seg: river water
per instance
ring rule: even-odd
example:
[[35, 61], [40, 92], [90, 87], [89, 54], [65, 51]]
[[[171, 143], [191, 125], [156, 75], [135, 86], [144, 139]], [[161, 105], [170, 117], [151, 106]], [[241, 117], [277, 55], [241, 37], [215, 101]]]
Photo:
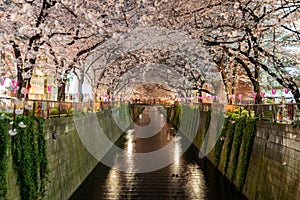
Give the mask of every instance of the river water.
[[[239, 200], [246, 199], [242, 194], [237, 191], [207, 159], [203, 159], [195, 161], [192, 157], [193, 146], [190, 147], [188, 151], [183, 152], [182, 145], [184, 138], [178, 134], [174, 128], [168, 123], [163, 120], [163, 116], [158, 109], [151, 109], [147, 107], [135, 122], [137, 126], [127, 131], [124, 135], [125, 142], [123, 147], [124, 151], [116, 154], [112, 157], [104, 159], [114, 159], [113, 166], [109, 167], [100, 162], [70, 199], [75, 200], [79, 199], [96, 200], [103, 199], [107, 200], [114, 199], [152, 199], [197, 199], [202, 200], [209, 199], [235, 199]], [[141, 160], [137, 155], [145, 154], [159, 150], [166, 145], [170, 147], [167, 153], [160, 153], [160, 163], [157, 159], [153, 160], [143, 160], [141, 165]], [[158, 129], [158, 133], [150, 135], [151, 130]], [[172, 161], [169, 165], [164, 164], [165, 159]], [[154, 170], [149, 170], [152, 166]]]

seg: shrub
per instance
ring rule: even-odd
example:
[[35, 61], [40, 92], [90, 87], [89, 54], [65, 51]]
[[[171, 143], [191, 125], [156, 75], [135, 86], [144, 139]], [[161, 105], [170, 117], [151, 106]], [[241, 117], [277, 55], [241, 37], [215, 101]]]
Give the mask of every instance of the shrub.
[[54, 107], [50, 109], [49, 114], [52, 115], [58, 115], [59, 113], [58, 108]]
[[242, 116], [250, 117], [249, 116], [249, 111], [245, 110], [242, 110], [241, 115]]

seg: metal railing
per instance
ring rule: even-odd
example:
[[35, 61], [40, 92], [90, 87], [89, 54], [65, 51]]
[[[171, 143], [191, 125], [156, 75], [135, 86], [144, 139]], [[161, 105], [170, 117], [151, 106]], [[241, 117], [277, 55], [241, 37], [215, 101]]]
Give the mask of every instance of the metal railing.
[[[15, 117], [18, 115], [35, 116], [40, 116], [46, 118], [46, 119], [58, 117], [73, 116], [71, 115], [92, 112], [97, 112], [111, 108], [119, 105], [122, 103], [130, 103], [125, 101], [91, 102], [64, 102], [45, 100], [31, 100], [31, 99], [24, 101], [14, 98], [4, 98], [0, 97], [0, 111], [8, 113]], [[276, 104], [228, 104], [226, 107], [226, 111], [238, 114], [247, 114], [260, 120], [283, 123], [293, 123], [296, 121], [300, 121], [300, 104], [292, 103], [278, 103]], [[212, 109], [212, 106], [216, 106], [216, 104], [206, 103], [198, 103], [186, 102], [183, 104], [194, 106], [198, 106], [200, 110], [205, 111]], [[136, 103], [131, 104], [134, 105], [152, 105], [154, 104]]]
[[112, 107], [117, 106], [121, 103], [128, 103], [126, 102], [115, 101], [103, 102], [63, 102], [47, 100], [33, 100], [31, 99], [24, 101], [14, 98], [0, 98], [0, 111], [7, 113], [15, 117], [18, 115], [29, 116], [40, 116], [45, 118], [45, 119], [70, 116], [77, 114], [85, 113], [90, 112], [97, 112], [108, 109]]
[[300, 104], [294, 103], [277, 103], [275, 104], [238, 104], [228, 105], [226, 109], [226, 110], [230, 112], [234, 112], [240, 114], [245, 110], [248, 111], [249, 115], [257, 118], [260, 120], [283, 123], [293, 123], [296, 121], [300, 121]]
[[[240, 115], [242, 114], [249, 115], [249, 116], [257, 118], [258, 120], [265, 121], [283, 123], [287, 123], [291, 124], [295, 122], [300, 122], [300, 104], [294, 103], [278, 103], [274, 104], [229, 104], [225, 106], [226, 112], [228, 112], [235, 113]], [[212, 106], [216, 106], [219, 104], [203, 103], [185, 102], [182, 104], [193, 106], [199, 106], [199, 110], [203, 111], [207, 111], [212, 109]]]

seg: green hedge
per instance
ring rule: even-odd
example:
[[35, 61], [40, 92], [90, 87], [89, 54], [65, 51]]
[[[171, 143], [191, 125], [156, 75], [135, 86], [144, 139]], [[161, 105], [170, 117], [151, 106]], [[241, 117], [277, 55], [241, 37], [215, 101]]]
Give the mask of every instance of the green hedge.
[[[216, 144], [215, 149], [215, 165], [218, 166], [222, 155], [224, 155], [224, 162], [223, 171], [225, 175], [226, 173], [230, 162], [231, 162], [231, 173], [229, 177], [230, 181], [233, 181], [237, 176], [237, 189], [241, 191], [244, 186], [251, 155], [255, 136], [256, 132], [256, 119], [251, 117], [247, 111], [237, 112], [236, 111], [233, 113], [227, 113], [226, 117], [220, 137]], [[239, 163], [239, 170], [237, 168]], [[233, 158], [230, 160], [230, 156]], [[225, 144], [225, 148], [223, 147]]]

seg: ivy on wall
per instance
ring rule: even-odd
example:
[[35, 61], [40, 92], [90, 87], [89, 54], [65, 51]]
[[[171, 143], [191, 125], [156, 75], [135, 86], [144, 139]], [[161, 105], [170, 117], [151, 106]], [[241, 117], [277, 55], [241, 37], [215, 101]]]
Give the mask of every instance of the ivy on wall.
[[[216, 166], [220, 165], [219, 164], [221, 155], [225, 155], [224, 156], [224, 166], [223, 171], [225, 175], [230, 161], [230, 157], [232, 154], [231, 167], [231, 173], [229, 177], [229, 181], [233, 181], [236, 175], [238, 179], [237, 188], [240, 192], [244, 186], [251, 155], [255, 136], [256, 132], [256, 119], [250, 117], [249, 112], [245, 110], [238, 110], [233, 113], [227, 113], [226, 117], [220, 137], [216, 144], [215, 149], [215, 156]], [[236, 168], [240, 162], [239, 169]], [[222, 154], [223, 149], [225, 152]]]
[[256, 120], [251, 118], [248, 118], [246, 122], [245, 130], [243, 138], [243, 142], [242, 144], [243, 148], [241, 154], [241, 159], [240, 170], [237, 188], [241, 192], [245, 183], [246, 178], [250, 160], [254, 142], [254, 140], [256, 133]]
[[226, 139], [227, 143], [226, 147], [224, 166], [224, 175], [227, 171], [228, 165], [229, 163], [231, 150], [234, 136], [235, 123], [236, 118], [233, 117], [235, 116], [232, 116], [227, 128], [226, 133]]
[[231, 118], [231, 116], [227, 116], [227, 118], [225, 118], [225, 119], [222, 130], [220, 135], [220, 139], [217, 142], [215, 146], [215, 164], [217, 168], [219, 165], [221, 155], [223, 146], [224, 144], [226, 134], [228, 126], [230, 122], [229, 122]]
[[[45, 140], [43, 130], [43, 125], [44, 119], [37, 117], [17, 116], [13, 124], [14, 128], [17, 130], [17, 134], [12, 137], [12, 148], [13, 164], [14, 168], [18, 173], [18, 182], [21, 187], [21, 196], [22, 200], [31, 200], [38, 199], [43, 196], [45, 192], [45, 188], [47, 173], [47, 163], [45, 145]], [[20, 125], [22, 122], [26, 127]]]
[[239, 118], [236, 124], [234, 132], [234, 136], [233, 149], [232, 168], [232, 172], [229, 179], [230, 179], [231, 183], [235, 177], [236, 173], [237, 163], [238, 165], [238, 160], [240, 152], [240, 149], [243, 137], [243, 134], [246, 122], [246, 118], [245, 116], [241, 116], [243, 117]]
[[9, 127], [8, 129], [9, 120], [5, 117], [4, 113], [0, 118], [0, 161], [0, 199], [7, 199], [6, 194], [7, 196], [7, 188], [8, 190], [7, 181], [7, 175], [6, 177], [7, 172], [8, 158], [7, 152], [8, 142], [8, 133]]

